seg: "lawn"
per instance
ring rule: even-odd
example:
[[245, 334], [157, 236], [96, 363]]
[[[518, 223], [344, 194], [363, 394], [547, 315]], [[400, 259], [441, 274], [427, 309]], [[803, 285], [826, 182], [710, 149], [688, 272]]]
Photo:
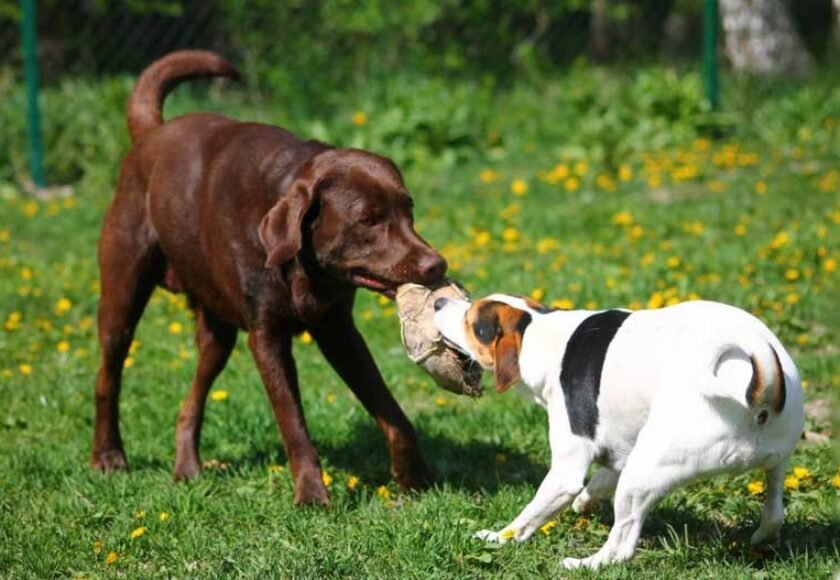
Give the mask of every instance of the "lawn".
[[[121, 114], [129, 80], [68, 83], [44, 95], [52, 175], [74, 182], [72, 196], [35, 202], [16, 185], [23, 159], [19, 98], [10, 92], [0, 112], [7, 128], [0, 184], [0, 576], [259, 577], [557, 577], [563, 556], [588, 556], [605, 540], [613, 515], [608, 504], [586, 518], [566, 512], [528, 543], [497, 548], [471, 538], [477, 529], [502, 527], [531, 498], [549, 463], [545, 412], [510, 393], [472, 401], [441, 391], [403, 355], [393, 303], [360, 290], [355, 316], [389, 385], [413, 421], [438, 483], [423, 494], [401, 495], [390, 479], [384, 440], [364, 411], [303, 334], [295, 348], [307, 417], [333, 500], [329, 509], [294, 509], [290, 475], [274, 420], [243, 337], [211, 394], [201, 448], [206, 471], [192, 484], [171, 483], [175, 418], [195, 368], [192, 322], [184, 297], [158, 290], [146, 312], [126, 366], [121, 411], [130, 474], [103, 475], [89, 469], [93, 387], [98, 358], [94, 327], [99, 285], [94, 246], [127, 137]], [[830, 441], [833, 416], [820, 410], [836, 402], [840, 383], [838, 338], [840, 267], [840, 91], [832, 78], [799, 85], [760, 85], [731, 80], [723, 114], [704, 111], [697, 74], [642, 70], [633, 77], [586, 69], [530, 86], [502, 90], [482, 85], [429, 83], [365, 94], [319, 116], [290, 117], [282, 104], [230, 88], [178, 92], [166, 112], [211, 109], [282, 124], [302, 133], [395, 156], [416, 199], [417, 229], [447, 256], [451, 272], [477, 296], [496, 291], [519, 292], [563, 308], [655, 307], [698, 298], [734, 303], [759, 315], [788, 345], [803, 374], [809, 418], [786, 483], [786, 520], [780, 544], [756, 551], [746, 543], [759, 518], [762, 495], [758, 472], [698, 482], [667, 497], [648, 519], [635, 561], [603, 571], [603, 577], [825, 578], [840, 567], [839, 465]]]

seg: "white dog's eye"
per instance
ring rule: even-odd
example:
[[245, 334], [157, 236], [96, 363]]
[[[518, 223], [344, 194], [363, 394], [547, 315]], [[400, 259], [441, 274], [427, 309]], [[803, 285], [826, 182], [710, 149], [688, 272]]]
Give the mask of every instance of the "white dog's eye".
[[489, 344], [495, 338], [496, 332], [495, 325], [488, 324], [486, 321], [480, 321], [473, 324], [473, 331], [477, 339], [484, 344]]

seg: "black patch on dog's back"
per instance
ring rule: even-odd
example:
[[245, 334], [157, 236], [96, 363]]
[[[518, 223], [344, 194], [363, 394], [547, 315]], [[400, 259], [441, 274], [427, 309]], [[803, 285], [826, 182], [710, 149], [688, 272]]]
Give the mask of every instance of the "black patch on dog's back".
[[597, 404], [600, 388], [602, 369], [607, 351], [616, 333], [631, 312], [620, 310], [607, 310], [588, 317], [575, 329], [567, 345], [563, 358], [560, 380], [572, 433], [594, 439], [599, 416]]

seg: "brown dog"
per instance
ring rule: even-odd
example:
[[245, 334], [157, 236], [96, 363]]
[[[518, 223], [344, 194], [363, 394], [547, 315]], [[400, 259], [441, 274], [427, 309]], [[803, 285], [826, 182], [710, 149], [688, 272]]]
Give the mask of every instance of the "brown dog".
[[305, 141], [282, 129], [211, 114], [189, 114], [164, 123], [161, 112], [163, 98], [175, 82], [201, 76], [237, 77], [237, 71], [221, 57], [201, 50], [173, 53], [152, 64], [140, 77], [129, 102], [128, 121], [134, 145], [123, 161], [115, 198], [105, 217], [99, 248], [102, 291], [98, 319], [102, 361], [96, 384], [96, 411], [92, 466], [107, 470], [127, 468], [118, 422], [118, 402], [123, 364], [138, 321], [155, 286], [186, 292], [196, 313], [199, 360], [195, 379], [177, 420], [175, 480], [193, 478], [200, 470], [198, 447], [205, 402], [213, 381], [225, 366], [239, 328], [249, 332], [248, 345], [259, 369], [284, 442], [294, 481], [296, 504], [329, 502], [317, 454], [310, 439], [302, 409], [292, 351], [292, 336], [307, 329], [325, 356], [383, 430], [389, 447], [393, 475], [403, 488], [419, 487], [427, 477], [413, 428], [384, 383], [351, 315], [356, 287], [364, 287], [392, 296], [397, 286], [408, 282], [431, 284], [444, 277], [446, 262], [412, 228], [412, 202], [397, 168], [389, 159], [360, 150], [338, 149], [316, 141]]

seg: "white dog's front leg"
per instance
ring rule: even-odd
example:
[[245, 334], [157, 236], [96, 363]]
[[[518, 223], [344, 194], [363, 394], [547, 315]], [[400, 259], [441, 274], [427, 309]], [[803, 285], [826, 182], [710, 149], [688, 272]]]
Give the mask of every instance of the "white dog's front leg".
[[476, 533], [476, 537], [489, 542], [505, 543], [509, 541], [524, 541], [531, 537], [537, 529], [556, 513], [567, 506], [575, 498], [582, 488], [583, 476], [576, 478], [570, 478], [568, 466], [553, 466], [545, 477], [533, 499], [512, 522], [499, 531], [483, 530]]
[[540, 485], [533, 499], [512, 522], [497, 532], [486, 530], [476, 533], [477, 537], [490, 541], [502, 543], [509, 541], [524, 541], [531, 537], [548, 519], [569, 505], [582, 490], [586, 473], [591, 461], [592, 453], [589, 444], [576, 437], [561, 439], [558, 435], [556, 427], [552, 422], [550, 426], [550, 436], [552, 440], [552, 465], [548, 473]]

